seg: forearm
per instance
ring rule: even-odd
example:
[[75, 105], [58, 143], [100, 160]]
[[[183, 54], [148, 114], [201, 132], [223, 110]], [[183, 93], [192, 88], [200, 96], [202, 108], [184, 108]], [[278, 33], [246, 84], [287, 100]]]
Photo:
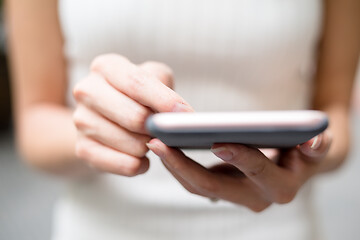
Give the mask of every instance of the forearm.
[[60, 105], [48, 103], [42, 104], [35, 104], [31, 107], [27, 107], [22, 113], [17, 116], [17, 143], [20, 151], [25, 161], [31, 165], [44, 171], [62, 175], [75, 176], [86, 174], [89, 170], [80, 160], [75, 157], [75, 152], [76, 130], [72, 120], [72, 113], [70, 109]]
[[323, 30], [321, 43], [319, 46], [317, 73], [315, 77], [315, 87], [313, 103], [313, 107], [328, 113], [330, 120], [330, 129], [333, 136], [333, 141], [327, 156], [324, 160], [319, 171], [324, 172], [332, 170], [338, 167], [345, 160], [350, 147], [350, 110], [352, 90], [360, 51], [360, 15], [358, 14], [360, 9], [360, 2], [356, 0], [347, 0], [335, 1], [329, 0], [325, 1]]

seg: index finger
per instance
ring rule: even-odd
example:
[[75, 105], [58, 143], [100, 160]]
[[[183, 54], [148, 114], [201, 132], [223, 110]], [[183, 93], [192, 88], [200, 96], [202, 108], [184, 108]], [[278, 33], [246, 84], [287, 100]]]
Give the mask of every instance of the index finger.
[[297, 184], [293, 176], [292, 172], [287, 170], [286, 168], [282, 168], [266, 157], [260, 150], [243, 145], [237, 144], [215, 144], [212, 148], [213, 153], [220, 158], [239, 169], [242, 172], [253, 182], [260, 187], [267, 197], [272, 201], [280, 203], [284, 203], [290, 201], [293, 197], [297, 188]]
[[113, 54], [98, 56], [93, 62], [90, 69], [97, 72], [100, 74], [115, 88], [141, 104], [151, 108], [152, 109], [157, 112], [171, 112], [177, 104], [181, 104], [186, 105], [189, 109], [193, 109], [186, 101], [170, 88], [157, 79], [155, 76], [131, 63], [129, 60], [119, 55]]

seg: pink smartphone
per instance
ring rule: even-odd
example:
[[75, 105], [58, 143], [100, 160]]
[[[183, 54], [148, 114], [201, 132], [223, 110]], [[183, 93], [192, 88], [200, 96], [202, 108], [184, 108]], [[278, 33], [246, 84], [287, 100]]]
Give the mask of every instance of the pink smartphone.
[[155, 114], [149, 117], [146, 122], [146, 127], [153, 137], [158, 138], [170, 147], [189, 148], [209, 148], [215, 143], [238, 143], [260, 148], [289, 148], [305, 142], [324, 131], [328, 125], [328, 118], [326, 114], [320, 111], [308, 110], [301, 110], [297, 111], [255, 111], [233, 112], [207, 112], [185, 113], [161, 113]]

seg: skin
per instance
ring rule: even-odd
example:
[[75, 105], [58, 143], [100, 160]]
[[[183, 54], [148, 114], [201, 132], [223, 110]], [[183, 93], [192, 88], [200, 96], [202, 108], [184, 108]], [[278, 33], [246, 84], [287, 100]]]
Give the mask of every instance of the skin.
[[62, 51], [64, 43], [59, 25], [56, 0], [9, 0], [6, 4], [6, 14], [13, 81], [13, 90], [17, 140], [19, 150], [29, 164], [45, 171], [65, 176], [79, 177], [100, 171], [127, 176], [134, 176], [145, 172], [149, 166], [149, 161], [145, 155], [149, 149], [159, 156], [167, 168], [184, 187], [192, 193], [213, 199], [221, 199], [245, 206], [255, 211], [262, 211], [273, 203], [286, 203], [291, 201], [304, 183], [314, 175], [336, 169], [345, 160], [350, 144], [349, 118], [351, 91], [359, 53], [360, 35], [359, 18], [360, 2], [356, 0], [330, 0], [326, 2], [324, 31], [319, 49], [319, 62], [314, 84], [313, 108], [327, 112], [331, 123], [329, 130], [322, 135], [300, 146], [280, 152], [278, 156], [279, 162], [275, 164], [259, 150], [236, 144], [215, 144], [212, 149], [217, 156], [224, 160], [224, 164], [207, 169], [188, 158], [178, 149], [169, 148], [156, 138], [151, 140], [144, 128], [144, 122], [147, 116], [155, 112], [186, 111], [194, 111], [189, 104], [171, 88], [173, 84], [172, 71], [163, 63], [151, 62], [135, 65], [122, 56], [114, 54], [102, 55], [93, 60], [87, 77], [80, 81], [72, 91], [78, 103], [74, 112], [65, 105], [66, 81], [66, 62]]

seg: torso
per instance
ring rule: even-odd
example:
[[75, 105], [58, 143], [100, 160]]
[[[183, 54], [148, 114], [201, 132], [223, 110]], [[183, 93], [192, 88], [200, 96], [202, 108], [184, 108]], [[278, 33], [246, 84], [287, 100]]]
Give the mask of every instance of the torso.
[[[120, 53], [136, 63], [151, 60], [164, 62], [174, 69], [176, 90], [198, 111], [252, 110], [263, 109], [304, 109], [309, 107], [311, 95], [311, 80], [314, 64], [316, 46], [321, 26], [321, 0], [265, 0], [261, 1], [241, 0], [182, 0], [88, 0], [84, 1], [62, 0], [59, 8], [66, 44], [65, 52], [68, 58], [70, 88], [87, 73], [89, 64], [95, 56], [109, 52]], [[174, 239], [174, 235], [181, 239], [255, 239], [270, 238], [269, 233], [276, 239], [310, 239], [311, 227], [308, 193], [310, 188], [305, 187], [293, 202], [284, 206], [273, 206], [261, 214], [254, 214], [242, 207], [223, 202], [214, 204], [206, 199], [187, 193], [171, 176], [154, 156], [151, 156], [151, 168], [147, 174], [133, 179], [111, 175], [101, 175], [89, 180], [70, 184], [69, 189], [59, 204], [56, 217], [54, 239], [148, 239]], [[206, 151], [187, 153], [206, 165], [217, 161], [213, 155]], [[69, 96], [69, 105], [74, 103]]]

